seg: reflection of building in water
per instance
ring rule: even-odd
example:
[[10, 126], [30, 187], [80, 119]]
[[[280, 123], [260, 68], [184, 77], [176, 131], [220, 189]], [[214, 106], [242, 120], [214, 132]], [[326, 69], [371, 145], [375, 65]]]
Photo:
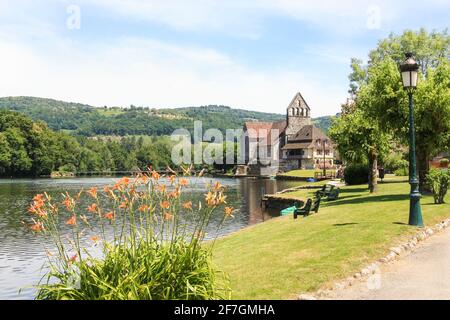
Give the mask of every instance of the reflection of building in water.
[[267, 179], [250, 179], [239, 179], [238, 189], [242, 196], [243, 202], [242, 204], [244, 207], [242, 211], [248, 213], [248, 224], [250, 225], [267, 220], [275, 216], [279, 215], [279, 210], [261, 209], [261, 201], [263, 194], [273, 194], [281, 190], [280, 181]]

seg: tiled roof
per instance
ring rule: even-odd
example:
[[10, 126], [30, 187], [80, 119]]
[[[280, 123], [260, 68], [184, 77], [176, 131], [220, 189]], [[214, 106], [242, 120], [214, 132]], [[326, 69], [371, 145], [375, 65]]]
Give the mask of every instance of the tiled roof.
[[318, 139], [328, 139], [326, 135], [319, 129], [313, 125], [306, 125], [300, 129], [293, 137], [288, 140], [291, 141], [310, 141]]
[[249, 135], [249, 138], [254, 139], [258, 138], [264, 140], [268, 140], [267, 144], [270, 145], [273, 139], [279, 137], [271, 137], [272, 130], [278, 130], [278, 136], [282, 134], [286, 127], [286, 122], [284, 119], [283, 121], [273, 122], [245, 122], [244, 128], [245, 128]]

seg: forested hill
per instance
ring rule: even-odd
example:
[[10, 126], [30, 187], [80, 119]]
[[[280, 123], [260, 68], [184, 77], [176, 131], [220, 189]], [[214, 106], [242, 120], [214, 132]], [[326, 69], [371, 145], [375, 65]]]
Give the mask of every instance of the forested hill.
[[[285, 119], [284, 115], [280, 114], [257, 112], [215, 105], [196, 107], [190, 107], [171, 109], [159, 109], [131, 106], [126, 108], [114, 107], [97, 108], [84, 104], [72, 103], [50, 99], [31, 97], [6, 97], [0, 99], [0, 109], [12, 110], [17, 111], [29, 116], [34, 120], [41, 120], [46, 122], [51, 129], [69, 131], [85, 136], [106, 135], [169, 135], [176, 129], [181, 128], [192, 129], [194, 120], [202, 121], [204, 129], [210, 128], [227, 129], [241, 128], [245, 121], [275, 121]], [[327, 117], [322, 117], [320, 121], [315, 122], [317, 126], [326, 132], [329, 124], [326, 120]]]

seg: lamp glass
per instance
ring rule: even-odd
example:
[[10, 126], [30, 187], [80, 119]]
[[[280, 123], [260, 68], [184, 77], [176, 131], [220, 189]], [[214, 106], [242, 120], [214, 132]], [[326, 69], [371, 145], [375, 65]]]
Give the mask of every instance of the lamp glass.
[[403, 72], [402, 73], [402, 79], [403, 85], [405, 88], [409, 88], [411, 85], [411, 78], [410, 71], [405, 71]]

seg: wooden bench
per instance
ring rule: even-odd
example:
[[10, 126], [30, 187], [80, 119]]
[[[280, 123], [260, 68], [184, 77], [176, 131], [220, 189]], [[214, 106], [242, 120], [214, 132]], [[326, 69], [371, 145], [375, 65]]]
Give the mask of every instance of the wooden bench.
[[321, 197], [326, 196], [335, 189], [335, 186], [331, 184], [326, 184], [324, 185], [323, 185], [322, 189], [319, 190], [315, 192], [316, 197]]
[[297, 219], [298, 215], [308, 216], [310, 213], [312, 205], [312, 201], [309, 197], [306, 202], [304, 206], [302, 208], [294, 210], [293, 215], [294, 219]]

